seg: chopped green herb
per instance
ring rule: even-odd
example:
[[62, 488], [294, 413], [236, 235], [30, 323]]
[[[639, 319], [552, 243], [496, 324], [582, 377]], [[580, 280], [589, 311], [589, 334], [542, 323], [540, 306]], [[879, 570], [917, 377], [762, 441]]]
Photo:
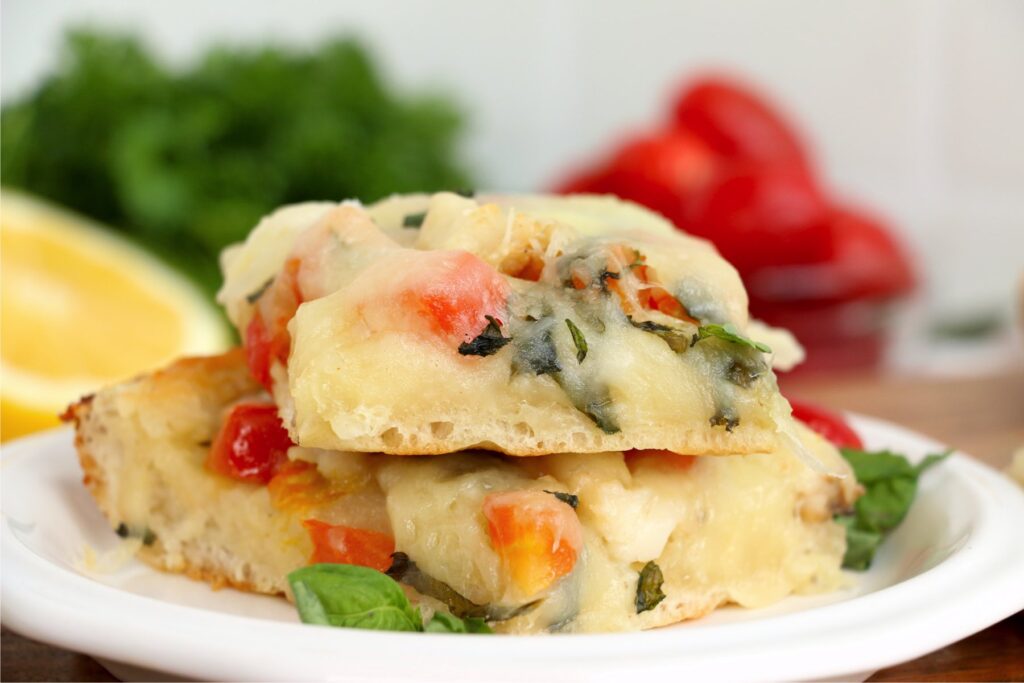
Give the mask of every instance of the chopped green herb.
[[601, 395], [588, 401], [581, 407], [577, 404], [577, 408], [589, 416], [601, 430], [607, 434], [614, 434], [622, 431], [612, 411], [612, 402], [606, 388], [602, 388]]
[[469, 342], [462, 342], [457, 351], [462, 355], [491, 356], [511, 341], [511, 337], [504, 337], [501, 332], [500, 325], [494, 317], [486, 314], [488, 324], [478, 336]]
[[445, 612], [436, 612], [428, 623], [424, 627], [424, 631], [440, 633], [472, 633], [490, 634], [494, 631], [489, 627], [484, 619], [476, 617], [469, 617], [464, 620]]
[[473, 602], [460, 594], [445, 583], [423, 572], [418, 566], [405, 552], [392, 553], [392, 564], [386, 573], [388, 577], [412, 587], [420, 593], [438, 600], [445, 604], [454, 616], [464, 619], [485, 619], [493, 621], [506, 620], [530, 610], [539, 603], [535, 602], [513, 608], [482, 605]]
[[720, 426], [724, 426], [727, 432], [732, 432], [740, 423], [740, 418], [734, 414], [723, 411], [720, 411], [710, 418], [709, 422], [712, 427]]
[[426, 212], [421, 212], [417, 213], [409, 214], [403, 218], [403, 227], [420, 228], [422, 225], [426, 217]]
[[653, 561], [648, 561], [639, 573], [635, 600], [636, 614], [654, 609], [666, 596], [662, 590], [664, 578], [660, 567]]
[[715, 337], [730, 342], [743, 345], [755, 349], [764, 353], [771, 353], [771, 348], [765, 344], [748, 338], [741, 335], [731, 323], [727, 323], [723, 325], [711, 324], [701, 325], [691, 341], [691, 346], [704, 339], [711, 337]]
[[545, 493], [548, 493], [554, 496], [559, 500], [565, 503], [574, 509], [577, 509], [579, 504], [579, 497], [576, 495], [558, 491], [544, 490]]
[[546, 327], [542, 333], [530, 335], [520, 343], [517, 355], [513, 362], [513, 372], [520, 372], [529, 371], [537, 375], [558, 373], [563, 369], [557, 357], [557, 350], [555, 346], [550, 327]]
[[690, 337], [682, 331], [672, 327], [651, 321], [635, 321], [632, 317], [628, 317], [629, 322], [635, 327], [642, 330], [653, 334], [664, 340], [675, 353], [684, 353], [691, 345]]
[[570, 332], [575, 346], [577, 350], [577, 357], [578, 363], [582, 363], [586, 356], [588, 351], [588, 346], [585, 338], [581, 330], [569, 319], [564, 320]]
[[342, 627], [394, 631], [419, 631], [457, 633], [492, 633], [482, 618], [460, 619], [450, 614], [438, 612], [425, 625], [419, 609], [413, 607], [398, 583], [385, 574], [366, 567], [340, 564], [316, 564], [291, 572], [288, 577], [301, 620], [305, 623]]
[[861, 570], [869, 568], [878, 547], [887, 534], [897, 527], [905, 517], [916, 495], [917, 483], [921, 473], [947, 457], [951, 451], [928, 455], [916, 466], [910, 464], [906, 458], [890, 451], [868, 452], [856, 449], [845, 448], [840, 450], [853, 469], [858, 482], [865, 487], [865, 493], [855, 503], [853, 514], [837, 516], [836, 521], [844, 526], [847, 532], [847, 548], [843, 563], [846, 568]]
[[730, 383], [747, 389], [767, 371], [767, 367], [764, 362], [757, 359], [749, 358], [741, 359], [736, 357], [729, 365], [725, 374], [726, 378]]
[[246, 300], [249, 304], [255, 304], [262, 296], [272, 284], [275, 278], [269, 277], [262, 285], [252, 292], [245, 296]]
[[460, 189], [454, 190], [454, 193], [460, 196], [467, 198], [473, 198], [477, 192], [471, 188], [462, 188]]
[[115, 534], [122, 538], [141, 538], [143, 545], [148, 546], [152, 545], [156, 541], [157, 535], [150, 529], [146, 526], [140, 531], [136, 528], [134, 529], [122, 522], [115, 529]]

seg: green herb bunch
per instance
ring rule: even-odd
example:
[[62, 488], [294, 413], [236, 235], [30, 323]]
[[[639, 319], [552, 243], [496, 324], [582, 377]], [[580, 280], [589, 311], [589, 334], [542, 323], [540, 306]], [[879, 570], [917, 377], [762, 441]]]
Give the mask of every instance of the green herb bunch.
[[386, 87], [366, 50], [354, 40], [337, 39], [308, 51], [275, 47], [212, 49], [192, 67], [176, 70], [161, 63], [134, 37], [78, 30], [68, 33], [56, 71], [30, 95], [4, 108], [0, 117], [0, 171], [4, 185], [19, 187], [58, 202], [120, 229], [171, 260], [211, 291], [218, 281], [216, 256], [223, 247], [244, 237], [260, 217], [281, 204], [306, 200], [355, 198], [369, 202], [395, 192], [432, 191], [473, 185], [454, 155], [460, 117], [449, 101], [439, 97], [402, 97]]

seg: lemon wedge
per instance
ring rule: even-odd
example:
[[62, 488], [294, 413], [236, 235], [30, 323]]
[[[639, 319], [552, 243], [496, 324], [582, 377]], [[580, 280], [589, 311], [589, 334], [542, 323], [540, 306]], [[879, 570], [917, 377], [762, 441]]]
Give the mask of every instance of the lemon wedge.
[[212, 306], [188, 280], [145, 251], [84, 218], [10, 190], [0, 191], [0, 397], [0, 437], [4, 440], [57, 424], [57, 415], [70, 402], [102, 386], [160, 366], [181, 355], [217, 353], [228, 346], [227, 330]]

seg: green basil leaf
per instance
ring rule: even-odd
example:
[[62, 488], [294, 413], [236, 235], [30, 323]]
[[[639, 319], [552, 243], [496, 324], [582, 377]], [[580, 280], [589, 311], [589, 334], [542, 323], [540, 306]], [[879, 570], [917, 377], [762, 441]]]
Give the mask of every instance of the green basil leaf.
[[482, 618], [472, 617], [461, 619], [446, 612], [436, 612], [424, 628], [426, 632], [449, 633], [475, 633], [490, 634], [494, 632]]
[[481, 333], [471, 341], [461, 343], [457, 351], [462, 355], [473, 355], [485, 357], [496, 353], [507, 344], [512, 341], [511, 337], [503, 337], [499, 323], [493, 316], [485, 315], [488, 324]]
[[746, 346], [755, 349], [764, 353], [771, 353], [771, 348], [765, 344], [743, 336], [739, 333], [731, 323], [727, 323], [723, 325], [711, 324], [701, 325], [698, 329], [696, 336], [691, 343], [695, 344], [701, 340], [711, 337], [715, 337], [729, 342]]
[[636, 614], [654, 609], [666, 596], [662, 590], [664, 578], [659, 566], [653, 561], [648, 561], [639, 573], [635, 601]]
[[883, 538], [883, 533], [867, 531], [857, 528], [855, 515], [835, 517], [835, 520], [846, 528], [846, 535], [847, 545], [843, 560], [843, 567], [858, 570], [865, 570], [869, 568], [875, 553]]
[[916, 495], [919, 475], [948, 456], [950, 452], [928, 455], [916, 466], [911, 465], [905, 457], [887, 450], [871, 452], [848, 448], [842, 448], [841, 453], [851, 466], [857, 479], [865, 487], [865, 493], [856, 501], [852, 515], [837, 516], [835, 520], [846, 528], [847, 547], [842, 566], [850, 569], [865, 570], [870, 566], [876, 550], [887, 534], [897, 527], [907, 515]]
[[366, 567], [338, 564], [316, 564], [293, 571], [288, 576], [300, 617], [304, 623], [343, 627], [393, 631], [419, 631], [423, 629], [422, 619], [418, 609], [414, 609], [398, 584], [383, 573]]
[[565, 492], [548, 490], [543, 491], [552, 495], [562, 502], [565, 503], [574, 509], [577, 509], [579, 504], [579, 496]]
[[564, 320], [570, 332], [572, 339], [577, 350], [577, 357], [578, 363], [582, 363], [586, 356], [588, 351], [588, 346], [585, 338], [581, 330], [569, 319]]
[[405, 215], [402, 223], [403, 227], [416, 228], [420, 228], [422, 225], [426, 217], [426, 212], [420, 212], [411, 214]]

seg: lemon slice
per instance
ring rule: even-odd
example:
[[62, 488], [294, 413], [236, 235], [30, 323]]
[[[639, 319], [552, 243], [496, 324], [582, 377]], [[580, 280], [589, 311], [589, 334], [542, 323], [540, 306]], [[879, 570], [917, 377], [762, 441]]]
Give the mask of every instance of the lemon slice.
[[19, 193], [0, 191], [0, 415], [0, 438], [7, 439], [56, 424], [58, 414], [70, 402], [102, 386], [160, 366], [181, 355], [216, 353], [229, 345], [226, 330], [215, 310], [188, 280], [146, 252], [88, 220]]

